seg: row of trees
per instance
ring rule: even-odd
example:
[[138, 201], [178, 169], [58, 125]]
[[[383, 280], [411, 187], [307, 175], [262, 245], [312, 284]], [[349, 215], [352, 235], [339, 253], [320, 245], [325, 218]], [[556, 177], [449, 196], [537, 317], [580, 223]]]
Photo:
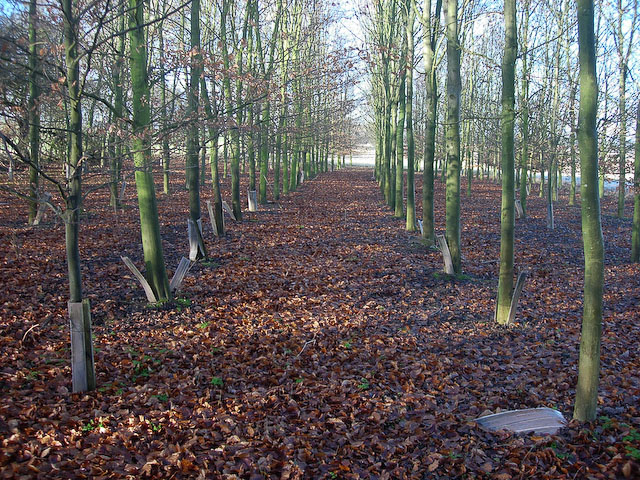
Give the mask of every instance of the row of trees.
[[[376, 141], [376, 176], [386, 201], [397, 217], [405, 216], [403, 197], [405, 185], [403, 170], [406, 164], [406, 230], [415, 230], [414, 170], [423, 169], [423, 236], [426, 242], [434, 243], [433, 188], [438, 147], [440, 171], [446, 183], [446, 237], [455, 274], [461, 273], [460, 222], [461, 175], [465, 166], [469, 195], [472, 177], [491, 172], [502, 180], [500, 265], [495, 320], [501, 324], [508, 324], [514, 287], [514, 235], [516, 196], [525, 217], [528, 192], [537, 170], [540, 175], [540, 196], [546, 189], [548, 227], [554, 229], [553, 207], [564, 170], [570, 174], [569, 204], [576, 204], [576, 188], [580, 174], [585, 267], [584, 310], [578, 383], [574, 416], [582, 421], [595, 418], [599, 369], [603, 276], [603, 246], [599, 202], [606, 173], [613, 172], [609, 160], [612, 138], [617, 136], [618, 216], [623, 217], [627, 172], [631, 160], [627, 154], [628, 135], [626, 103], [626, 81], [631, 67], [633, 40], [638, 24], [637, 2], [599, 3], [598, 24], [594, 26], [594, 2], [563, 0], [560, 5], [533, 0], [521, 1], [519, 13], [514, 0], [499, 2], [468, 1], [461, 10], [457, 0], [425, 0], [420, 8], [415, 0], [379, 0], [362, 7], [363, 25], [367, 34], [371, 80], [372, 127]], [[424, 95], [413, 96], [413, 72], [419, 62], [414, 57], [414, 27], [416, 15], [422, 28]], [[635, 173], [635, 201], [631, 260], [637, 263], [640, 221], [640, 155], [636, 144]], [[421, 102], [424, 155], [422, 165], [415, 161], [412, 102]], [[619, 69], [617, 114], [614, 118], [609, 110], [609, 59], [615, 51]], [[596, 77], [598, 51], [602, 52], [604, 73]], [[443, 108], [439, 108], [439, 86], [444, 83], [446, 94]], [[604, 85], [604, 104], [598, 104], [598, 85]], [[602, 168], [598, 169], [598, 131], [600, 136]], [[516, 124], [520, 143], [516, 150]], [[600, 126], [595, 127], [600, 106]], [[516, 91], [516, 78], [520, 78], [520, 88]], [[581, 155], [578, 169], [576, 151]], [[575, 107], [579, 98], [579, 117]], [[402, 135], [406, 129], [406, 148]], [[436, 134], [442, 125], [443, 134]]]
[[[188, 0], [96, 0], [32, 0], [5, 4], [0, 21], [0, 135], [3, 146], [0, 161], [10, 177], [1, 187], [29, 201], [28, 222], [34, 222], [39, 203], [46, 202], [64, 218], [71, 304], [83, 302], [79, 247], [83, 195], [100, 187], [110, 188], [110, 204], [117, 210], [121, 201], [121, 185], [133, 171], [137, 192], [146, 279], [159, 302], [171, 300], [158, 217], [154, 168], [161, 164], [164, 194], [170, 195], [170, 177], [182, 170], [189, 195], [189, 221], [196, 225], [201, 217], [201, 188], [206, 182], [206, 166], [210, 166], [216, 233], [223, 236], [221, 185], [229, 172], [232, 209], [237, 221], [242, 219], [240, 183], [241, 169], [249, 172], [249, 191], [256, 191], [259, 203], [267, 203], [269, 189], [274, 200], [296, 189], [300, 182], [330, 168], [330, 159], [351, 149], [351, 116], [355, 104], [348, 98], [353, 81], [349, 74], [353, 56], [331, 27], [336, 21], [329, 3], [318, 0]], [[73, 383], [76, 390], [90, 389], [95, 383], [88, 368], [85, 379]], [[53, 186], [63, 199], [63, 206], [43, 194]]]
[[[475, 0], [466, 1], [457, 11], [457, 31], [452, 33], [452, 23], [444, 18], [446, 7], [441, 0], [414, 1], [417, 19], [415, 43], [422, 46], [410, 67], [425, 72], [415, 79], [414, 107], [415, 143], [419, 153], [413, 167], [423, 170], [423, 228], [425, 240], [434, 242], [432, 184], [435, 176], [432, 170], [439, 171], [449, 187], [447, 238], [456, 271], [460, 272], [459, 236], [456, 232], [457, 202], [463, 176], [469, 196], [473, 177], [499, 178], [503, 174], [500, 160], [501, 116], [500, 58], [504, 49], [502, 2]], [[540, 185], [535, 194], [547, 197], [549, 225], [553, 229], [553, 206], [560, 188], [566, 183], [570, 205], [575, 204], [580, 179], [577, 155], [578, 66], [576, 17], [571, 15], [575, 8], [575, 1], [526, 0], [517, 4], [517, 50], [515, 98], [515, 183], [524, 217], [527, 213], [527, 198], [534, 186]], [[636, 108], [628, 109], [640, 100], [640, 86], [632, 73], [639, 67], [634, 44], [640, 24], [636, 2], [597, 2], [595, 31], [600, 97], [598, 114], [599, 154], [599, 195], [605, 195], [605, 183], [617, 180], [618, 216], [624, 217], [624, 197], [634, 193], [629, 175], [633, 170], [633, 131]], [[377, 174], [387, 201], [396, 216], [413, 216], [413, 195], [407, 195], [406, 206], [396, 204], [396, 192], [412, 191], [412, 185], [403, 186], [398, 172], [407, 167], [406, 159], [399, 169], [398, 157], [412, 154], [407, 141], [403, 150], [396, 147], [399, 125], [408, 125], [401, 113], [404, 109], [403, 80], [406, 76], [405, 1], [363, 3], [361, 16], [367, 38], [372, 84], [370, 102], [374, 114], [371, 122], [377, 149]], [[448, 112], [441, 101], [453, 94], [457, 98], [457, 88], [441, 92], [441, 86], [454, 87], [454, 82], [449, 82], [448, 46], [458, 42], [460, 55], [459, 116], [460, 153], [454, 152], [453, 171], [448, 161], [452, 152], [447, 150]], [[385, 26], [386, 18], [400, 18], [398, 26]], [[408, 230], [416, 228], [408, 221]]]

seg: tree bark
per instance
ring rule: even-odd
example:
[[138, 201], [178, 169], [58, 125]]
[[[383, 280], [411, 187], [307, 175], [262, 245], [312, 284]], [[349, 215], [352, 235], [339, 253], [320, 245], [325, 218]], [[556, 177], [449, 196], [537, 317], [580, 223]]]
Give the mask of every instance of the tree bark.
[[30, 198], [29, 202], [28, 223], [32, 224], [36, 217], [38, 208], [39, 186], [39, 171], [40, 127], [40, 118], [38, 72], [39, 65], [37, 43], [37, 0], [29, 0], [29, 23], [28, 27], [29, 45], [28, 49], [29, 65], [29, 88], [28, 103], [27, 107], [28, 111], [29, 139], [29, 153], [30, 157], [29, 174], [29, 194]]

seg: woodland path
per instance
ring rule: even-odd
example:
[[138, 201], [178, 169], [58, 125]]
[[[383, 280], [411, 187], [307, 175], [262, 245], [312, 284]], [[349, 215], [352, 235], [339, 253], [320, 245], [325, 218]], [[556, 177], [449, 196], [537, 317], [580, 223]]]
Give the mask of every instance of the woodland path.
[[[627, 223], [603, 217], [608, 244], [607, 293], [600, 413], [607, 417], [587, 430], [574, 424], [555, 437], [519, 437], [483, 432], [471, 421], [485, 411], [552, 405], [570, 417], [575, 386], [580, 310], [581, 261], [578, 207], [558, 207], [558, 229], [552, 234], [544, 229], [543, 200], [531, 197], [531, 218], [518, 224], [518, 262], [532, 270], [516, 326], [498, 329], [491, 320], [496, 284], [498, 239], [497, 214], [499, 186], [478, 182], [471, 199], [463, 198], [463, 251], [466, 276], [455, 280], [442, 275], [440, 254], [421, 245], [418, 234], [404, 232], [404, 222], [392, 218], [368, 169], [350, 169], [320, 175], [266, 210], [246, 215], [243, 224], [228, 223], [229, 237], [214, 243], [209, 226], [205, 231], [211, 262], [196, 265], [187, 276], [176, 308], [146, 308], [140, 287], [122, 279], [125, 267], [111, 260], [122, 251], [140, 263], [135, 208], [116, 217], [96, 205], [82, 234], [88, 295], [92, 298], [99, 391], [86, 395], [69, 395], [68, 336], [63, 292], [57, 287], [64, 277], [64, 263], [50, 262], [62, 233], [58, 226], [32, 231], [15, 226], [13, 234], [29, 253], [13, 252], [4, 241], [3, 278], [14, 298], [3, 300], [0, 372], [0, 478], [19, 474], [45, 477], [120, 476], [244, 478], [541, 478], [561, 478], [638, 470], [628, 451], [630, 429], [639, 430], [639, 353], [630, 346], [640, 343], [638, 303], [638, 271], [623, 261]], [[184, 224], [186, 194], [180, 191], [159, 200], [165, 250], [172, 266], [187, 247]], [[30, 276], [22, 283], [10, 273], [19, 259], [27, 271], [41, 271], [38, 291]], [[27, 327], [42, 318], [49, 318], [46, 328], [36, 328], [21, 342]], [[438, 200], [435, 219], [443, 225], [442, 204]], [[440, 183], [435, 194], [442, 199]]]

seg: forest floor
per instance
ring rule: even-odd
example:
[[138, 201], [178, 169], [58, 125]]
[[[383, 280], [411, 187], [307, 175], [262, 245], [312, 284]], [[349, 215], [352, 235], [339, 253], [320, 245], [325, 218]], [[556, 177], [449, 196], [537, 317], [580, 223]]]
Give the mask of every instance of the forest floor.
[[[2, 194], [0, 224], [0, 478], [361, 478], [638, 478], [640, 470], [640, 265], [628, 264], [631, 220], [614, 218], [614, 198], [604, 199], [603, 222], [606, 249], [602, 365], [598, 420], [590, 424], [572, 423], [552, 436], [484, 432], [473, 420], [483, 413], [548, 405], [571, 417], [577, 376], [583, 269], [579, 206], [568, 206], [564, 195], [556, 205], [556, 230], [546, 230], [544, 199], [531, 195], [528, 218], [516, 220], [516, 270], [530, 270], [515, 324], [506, 329], [492, 323], [499, 253], [499, 185], [475, 181], [471, 199], [462, 194], [463, 277], [444, 276], [440, 252], [426, 247], [384, 206], [370, 169], [348, 169], [318, 176], [281, 200], [246, 215], [242, 223], [227, 222], [228, 236], [215, 241], [208, 221], [203, 222], [210, 261], [196, 264], [188, 274], [174, 307], [147, 306], [142, 290], [119, 258], [122, 254], [143, 265], [135, 193], [130, 186], [124, 211], [110, 210], [104, 190], [87, 199], [80, 237], [86, 297], [91, 300], [98, 390], [87, 394], [71, 394], [64, 227], [50, 218], [40, 227], [25, 226], [24, 205]], [[169, 275], [189, 248], [186, 234], [187, 196], [176, 176], [173, 195], [158, 198]], [[442, 184], [436, 183], [436, 220], [440, 231], [444, 223]]]

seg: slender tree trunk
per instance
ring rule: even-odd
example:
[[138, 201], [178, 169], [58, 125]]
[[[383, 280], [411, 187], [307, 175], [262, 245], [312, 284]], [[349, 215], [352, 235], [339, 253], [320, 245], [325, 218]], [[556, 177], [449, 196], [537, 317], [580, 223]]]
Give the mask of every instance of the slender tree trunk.
[[[214, 219], [217, 236], [224, 236], [224, 225], [220, 185], [219, 168], [219, 130], [210, 124], [208, 128], [208, 142], [209, 146], [212, 181], [213, 199]], [[203, 76], [200, 81], [203, 101], [206, 115], [210, 123], [215, 120], [207, 87], [206, 82]]]
[[161, 121], [163, 130], [162, 141], [162, 155], [163, 177], [163, 194], [170, 195], [170, 153], [169, 148], [168, 125], [167, 105], [166, 94], [167, 91], [165, 65], [165, 56], [163, 28], [161, 27], [159, 31], [160, 57], [160, 73], [161, 117]]
[[514, 255], [514, 227], [515, 223], [514, 204], [515, 191], [514, 176], [514, 152], [515, 92], [515, 66], [517, 51], [516, 5], [514, 0], [505, 0], [504, 5], [505, 29], [505, 45], [502, 66], [502, 116], [501, 120], [502, 148], [502, 196], [501, 219], [500, 265], [496, 314], [496, 321], [503, 326], [509, 322], [509, 318], [513, 285]]
[[114, 99], [114, 105], [113, 120], [116, 128], [111, 138], [114, 144], [113, 153], [111, 157], [110, 180], [110, 205], [116, 209], [121, 207], [119, 192], [119, 186], [121, 177], [123, 150], [123, 139], [122, 130], [125, 128], [123, 119], [124, 111], [124, 93], [122, 73], [124, 68], [126, 43], [125, 32], [125, 3], [124, 1], [119, 4], [119, 11], [118, 34], [116, 52], [116, 61], [113, 69]]
[[[82, 145], [82, 120], [79, 63], [77, 44], [78, 20], [73, 13], [73, 5], [72, 0], [62, 0], [65, 57], [66, 67], [66, 82], [69, 104], [69, 128], [70, 148], [67, 162], [70, 172], [64, 219], [65, 223], [65, 237], [70, 293], [70, 303], [82, 303], [82, 282], [79, 246], [79, 211], [82, 203], [81, 190], [81, 181], [83, 154]], [[72, 336], [77, 335], [83, 336], [85, 340], [84, 348], [80, 352], [72, 343], [73, 385], [74, 392], [96, 389], [94, 369], [90, 319], [82, 318], [82, 332], [72, 331]], [[85, 358], [80, 372], [75, 370], [76, 363], [76, 356], [80, 355]], [[75, 330], [78, 326], [72, 317], [71, 327]]]
[[522, 62], [521, 106], [522, 104], [521, 125], [521, 134], [522, 138], [521, 157], [520, 188], [520, 201], [524, 218], [527, 214], [527, 164], [529, 157], [529, 103], [528, 99], [529, 93], [529, 76], [528, 53], [528, 34], [530, 14], [530, 0], [526, 0], [523, 7], [524, 23], [522, 30], [522, 44], [523, 50], [521, 54]]
[[146, 278], [159, 301], [170, 300], [171, 296], [164, 260], [154, 183], [150, 147], [150, 90], [147, 75], [147, 55], [145, 35], [144, 0], [129, 0], [130, 69], [131, 73], [133, 118], [133, 138], [132, 142], [142, 239], [146, 271]]
[[425, 31], [423, 54], [425, 69], [426, 101], [427, 105], [425, 135], [423, 179], [423, 209], [422, 213], [423, 227], [423, 237], [426, 242], [432, 245], [435, 241], [434, 220], [434, 164], [437, 117], [437, 82], [435, 58], [436, 35], [438, 31], [441, 6], [441, 0], [436, 0], [434, 22], [431, 21], [431, 0], [425, 0], [423, 10], [423, 23]]
[[597, 396], [599, 379], [601, 334], [603, 282], [604, 278], [603, 259], [604, 253], [597, 185], [597, 135], [596, 128], [598, 88], [596, 73], [596, 62], [594, 32], [594, 15], [593, 0], [577, 0], [580, 75], [580, 103], [578, 137], [581, 166], [581, 199], [582, 225], [585, 265], [583, 315], [574, 418], [580, 421], [590, 421], [596, 418]]
[[618, 16], [617, 29], [617, 45], [619, 56], [619, 126], [619, 169], [618, 194], [617, 215], [619, 219], [624, 217], [625, 188], [626, 178], [626, 137], [627, 133], [626, 120], [626, 79], [628, 71], [628, 67], [624, 51], [625, 43], [622, 28], [623, 23], [622, 18], [623, 13], [622, 0], [617, 0], [617, 7]]
[[447, 167], [446, 190], [446, 237], [451, 255], [455, 274], [461, 274], [460, 227], [460, 102], [461, 90], [460, 67], [460, 47], [458, 39], [458, 33], [457, 14], [458, 4], [457, 0], [447, 0], [446, 17], [447, 52], [447, 101], [446, 124], [446, 147]]
[[[394, 216], [397, 218], [404, 218], [404, 207], [403, 203], [404, 191], [404, 172], [403, 165], [404, 161], [403, 157], [404, 151], [404, 132], [406, 109], [405, 97], [406, 83], [406, 65], [401, 65], [400, 81], [398, 89], [398, 103], [395, 128], [395, 162], [395, 190], [394, 197], [395, 201]], [[403, 47], [403, 52], [406, 52], [406, 35], [405, 37], [405, 43]]]
[[416, 227], [415, 196], [414, 171], [415, 171], [415, 144], [413, 126], [413, 73], [414, 51], [414, 25], [415, 19], [414, 0], [407, 0], [407, 20], [406, 37], [407, 41], [406, 106], [407, 151], [407, 206], [406, 231], [415, 231]]
[[38, 208], [39, 186], [39, 171], [40, 129], [40, 115], [39, 98], [38, 71], [39, 67], [37, 41], [37, 0], [29, 0], [29, 23], [28, 27], [29, 45], [28, 49], [29, 61], [29, 79], [28, 112], [30, 165], [29, 166], [29, 204], [28, 223], [32, 224], [36, 217]]
[[[196, 227], [201, 219], [200, 190], [199, 133], [200, 125], [198, 112], [199, 108], [199, 94], [201, 87], [202, 63], [202, 55], [200, 49], [200, 0], [191, 0], [191, 15], [190, 42], [191, 50], [190, 81], [188, 95], [187, 117], [189, 122], [187, 141], [186, 181], [189, 194], [189, 217]], [[204, 248], [204, 242], [200, 230], [196, 228], [196, 234], [201, 238], [199, 244]], [[206, 258], [206, 251], [198, 251], [197, 258]]]
[[[234, 215], [239, 222], [242, 218], [242, 213], [240, 199], [240, 144], [239, 129], [241, 122], [241, 115], [239, 110], [238, 112], [235, 125], [230, 130], [231, 167], [232, 205]], [[220, 24], [220, 39], [222, 46], [223, 64], [224, 68], [223, 85], [225, 101], [225, 109], [230, 115], [233, 111], [233, 101], [231, 89], [229, 55], [227, 44], [227, 16], [230, 8], [231, 0], [223, 0], [222, 10]], [[241, 84], [237, 85], [238, 103], [240, 102], [240, 94]]]
[[640, 262], [640, 98], [637, 107], [635, 145], [634, 178], [634, 209], [632, 229], [631, 261], [636, 263]]

